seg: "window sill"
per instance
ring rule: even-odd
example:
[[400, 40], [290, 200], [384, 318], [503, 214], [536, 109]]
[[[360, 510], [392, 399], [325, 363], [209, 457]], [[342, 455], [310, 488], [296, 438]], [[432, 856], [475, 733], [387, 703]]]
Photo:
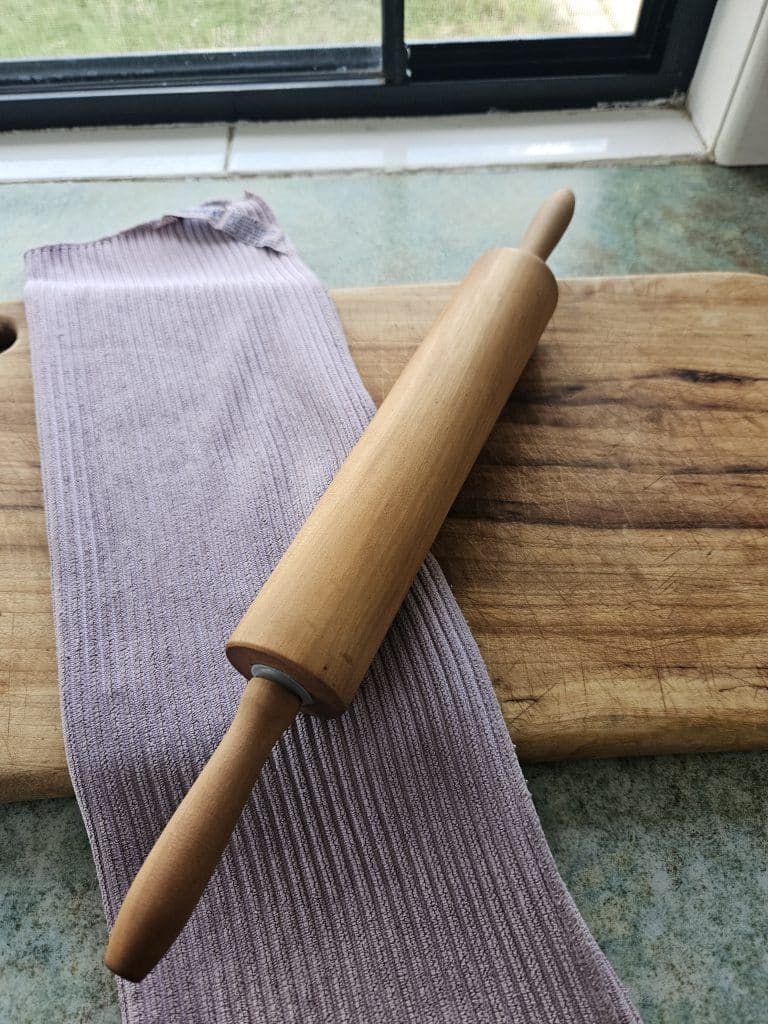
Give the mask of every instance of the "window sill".
[[395, 172], [492, 166], [577, 165], [632, 161], [649, 162], [698, 161], [710, 158], [706, 148], [685, 111], [649, 107], [638, 108], [389, 119], [244, 123], [231, 127], [225, 125], [72, 129], [5, 133], [0, 136], [0, 182], [267, 175], [357, 172]]

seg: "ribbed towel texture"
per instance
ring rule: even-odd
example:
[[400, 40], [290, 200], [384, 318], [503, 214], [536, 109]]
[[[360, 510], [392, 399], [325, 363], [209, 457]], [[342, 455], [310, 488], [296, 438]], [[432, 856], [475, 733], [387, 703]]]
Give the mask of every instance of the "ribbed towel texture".
[[[109, 921], [163, 825], [229, 726], [244, 683], [223, 655], [225, 640], [374, 412], [348, 352], [334, 306], [259, 198], [213, 203], [91, 244], [50, 246], [28, 253], [26, 290], [53, 581], [63, 717], [70, 770], [90, 839]], [[171, 952], [142, 984], [118, 983], [127, 1022], [310, 1024], [485, 1024], [489, 1022], [630, 1022], [639, 1018], [581, 919], [553, 864], [477, 647], [434, 560], [425, 564], [349, 713], [331, 722], [302, 717], [275, 749], [203, 900]]]

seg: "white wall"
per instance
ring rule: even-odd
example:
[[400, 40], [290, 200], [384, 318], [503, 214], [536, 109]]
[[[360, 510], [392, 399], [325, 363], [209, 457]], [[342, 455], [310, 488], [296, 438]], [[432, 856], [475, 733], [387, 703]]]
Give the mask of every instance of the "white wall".
[[732, 166], [768, 163], [768, 0], [719, 0], [688, 95], [687, 104], [692, 120], [717, 163]]

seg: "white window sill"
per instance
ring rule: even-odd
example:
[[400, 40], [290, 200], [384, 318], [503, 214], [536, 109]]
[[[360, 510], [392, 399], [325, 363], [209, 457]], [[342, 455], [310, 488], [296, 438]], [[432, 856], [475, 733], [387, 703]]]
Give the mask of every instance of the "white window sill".
[[230, 127], [224, 125], [52, 130], [0, 134], [0, 182], [324, 173], [357, 171], [391, 172], [491, 166], [587, 164], [628, 161], [659, 162], [708, 159], [707, 150], [685, 111], [649, 107], [621, 109], [364, 120], [245, 123]]

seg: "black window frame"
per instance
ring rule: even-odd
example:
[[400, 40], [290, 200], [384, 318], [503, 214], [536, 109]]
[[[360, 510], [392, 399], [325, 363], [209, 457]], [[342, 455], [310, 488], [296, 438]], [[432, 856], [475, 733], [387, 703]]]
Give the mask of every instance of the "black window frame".
[[437, 114], [569, 108], [670, 98], [685, 91], [690, 82], [717, 0], [645, 0], [635, 33], [600, 36], [421, 42], [404, 40], [404, 0], [382, 0], [382, 45], [332, 46], [0, 61], [0, 130], [79, 126]]

